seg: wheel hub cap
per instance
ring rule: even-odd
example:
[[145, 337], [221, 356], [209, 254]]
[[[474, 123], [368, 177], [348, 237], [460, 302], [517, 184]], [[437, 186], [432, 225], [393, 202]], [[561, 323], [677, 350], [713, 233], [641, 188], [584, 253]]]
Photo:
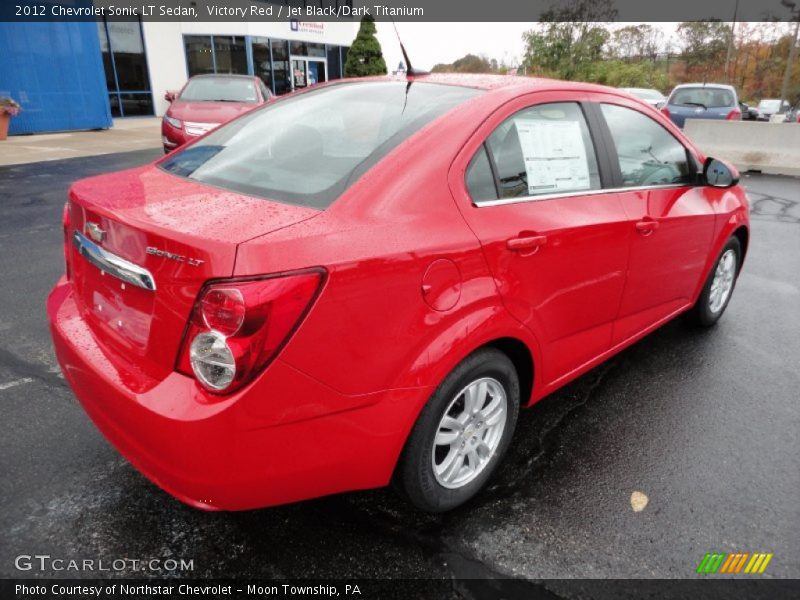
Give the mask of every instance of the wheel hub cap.
[[737, 260], [735, 251], [729, 248], [722, 256], [717, 264], [709, 295], [709, 308], [712, 313], [716, 314], [724, 307], [732, 291], [736, 274]]
[[453, 398], [439, 423], [432, 450], [432, 466], [437, 482], [444, 487], [451, 489], [460, 488], [475, 479], [486, 467], [496, 452], [502, 439], [508, 409], [506, 392], [501, 384], [493, 378], [481, 378], [470, 383]]

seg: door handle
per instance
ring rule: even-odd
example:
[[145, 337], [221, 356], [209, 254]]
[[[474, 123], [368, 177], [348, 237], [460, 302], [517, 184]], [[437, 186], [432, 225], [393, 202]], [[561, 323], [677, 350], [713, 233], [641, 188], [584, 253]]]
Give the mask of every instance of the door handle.
[[643, 235], [649, 235], [659, 228], [659, 222], [646, 216], [643, 220], [636, 222], [635, 226], [637, 231]]
[[506, 245], [509, 250], [524, 253], [538, 250], [541, 246], [545, 245], [547, 241], [547, 237], [543, 235], [527, 235], [523, 236], [520, 236], [507, 240]]

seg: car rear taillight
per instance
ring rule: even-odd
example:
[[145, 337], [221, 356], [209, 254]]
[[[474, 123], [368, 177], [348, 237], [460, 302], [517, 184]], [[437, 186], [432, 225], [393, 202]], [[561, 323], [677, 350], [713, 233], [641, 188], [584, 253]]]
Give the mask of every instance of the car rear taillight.
[[67, 279], [71, 278], [70, 258], [69, 260], [70, 252], [70, 235], [69, 231], [70, 227], [70, 221], [69, 202], [65, 203], [62, 215], [62, 221], [64, 237], [64, 249], [65, 271]]
[[179, 355], [176, 370], [195, 377], [208, 390], [215, 393], [229, 393], [243, 386], [268, 365], [291, 336], [316, 299], [325, 275], [324, 270], [317, 269], [249, 281], [214, 282], [204, 288], [195, 304]]
[[742, 115], [741, 110], [737, 108], [735, 108], [729, 112], [726, 117], [726, 120], [730, 121], [731, 120], [740, 120]]
[[660, 109], [660, 111], [668, 118], [672, 117], [671, 116], [669, 109], [665, 106]]

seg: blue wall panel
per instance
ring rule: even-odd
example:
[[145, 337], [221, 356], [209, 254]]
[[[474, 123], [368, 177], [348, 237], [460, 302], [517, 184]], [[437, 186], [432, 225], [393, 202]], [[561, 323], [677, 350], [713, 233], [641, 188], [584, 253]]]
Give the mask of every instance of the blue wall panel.
[[0, 27], [0, 96], [10, 96], [21, 104], [23, 111], [11, 120], [9, 134], [105, 128], [112, 127], [112, 122], [96, 22], [67, 22], [17, 23], [1, 22]]

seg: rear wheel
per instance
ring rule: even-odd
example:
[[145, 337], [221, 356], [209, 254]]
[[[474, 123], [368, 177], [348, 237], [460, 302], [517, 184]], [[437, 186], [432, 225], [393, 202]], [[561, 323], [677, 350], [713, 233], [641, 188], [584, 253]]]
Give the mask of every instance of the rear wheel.
[[710, 273], [696, 304], [689, 313], [691, 320], [696, 324], [704, 327], [708, 327], [715, 324], [725, 311], [733, 292], [741, 263], [741, 245], [738, 239], [734, 236], [727, 241]]
[[484, 348], [469, 356], [452, 371], [432, 395], [419, 417], [406, 444], [397, 472], [397, 482], [415, 506], [429, 512], [442, 512], [459, 506], [474, 496], [490, 478], [508, 447], [517, 421], [520, 401], [520, 391], [518, 377], [512, 362], [504, 353], [492, 348]]

